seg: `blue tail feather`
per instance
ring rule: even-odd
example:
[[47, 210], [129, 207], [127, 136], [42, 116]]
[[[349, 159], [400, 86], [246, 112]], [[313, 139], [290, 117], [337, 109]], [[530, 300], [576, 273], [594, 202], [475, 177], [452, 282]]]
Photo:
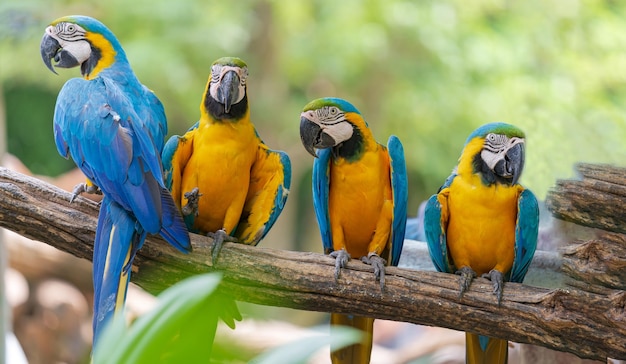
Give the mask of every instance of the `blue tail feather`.
[[[146, 233], [137, 231], [136, 226], [138, 225], [133, 217], [116, 203], [109, 198], [105, 196], [101, 205], [98, 224], [94, 246], [93, 267], [94, 297], [94, 314], [93, 319], [94, 341], [95, 346], [102, 329], [120, 307], [117, 307], [117, 302], [125, 300], [126, 293], [130, 276], [133, 254], [143, 243]], [[120, 293], [124, 297], [119, 297]]]

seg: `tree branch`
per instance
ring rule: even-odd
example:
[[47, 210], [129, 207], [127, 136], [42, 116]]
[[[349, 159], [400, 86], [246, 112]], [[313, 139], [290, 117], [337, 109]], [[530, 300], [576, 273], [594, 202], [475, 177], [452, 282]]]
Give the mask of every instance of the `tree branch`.
[[[489, 281], [478, 277], [464, 296], [460, 299], [458, 277], [448, 274], [388, 267], [385, 291], [381, 293], [378, 283], [374, 281], [371, 267], [356, 261], [350, 262], [337, 282], [334, 278], [334, 260], [321, 254], [286, 251], [226, 243], [214, 268], [209, 252], [211, 242], [209, 238], [192, 234], [193, 253], [186, 255], [177, 252], [158, 237], [150, 237], [137, 255], [132, 281], [152, 292], [158, 292], [190, 275], [218, 270], [224, 273], [223, 290], [240, 301], [314, 311], [348, 313], [411, 323], [444, 327], [498, 337], [517, 342], [535, 344], [593, 359], [626, 358], [626, 292], [616, 291], [609, 296], [572, 289], [549, 290], [512, 283], [506, 283], [502, 305], [498, 306]], [[68, 193], [33, 178], [0, 167], [0, 225], [27, 237], [44, 242], [76, 256], [91, 260], [97, 217], [97, 204], [81, 197], [70, 205]]]

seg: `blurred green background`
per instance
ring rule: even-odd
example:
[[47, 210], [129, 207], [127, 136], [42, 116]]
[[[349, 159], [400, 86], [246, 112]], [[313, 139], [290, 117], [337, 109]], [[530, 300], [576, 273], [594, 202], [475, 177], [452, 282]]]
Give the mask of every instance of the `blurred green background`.
[[310, 99], [334, 95], [351, 101], [362, 112], [379, 141], [385, 144], [389, 134], [397, 134], [404, 144], [410, 177], [410, 212], [414, 215], [420, 202], [436, 191], [454, 166], [469, 133], [485, 122], [504, 121], [518, 125], [527, 133], [527, 163], [522, 182], [542, 199], [557, 178], [574, 177], [573, 164], [578, 161], [626, 164], [626, 3], [617, 1], [494, 1], [316, 0], [293, 1], [263, 0], [218, 1], [185, 0], [162, 2], [143, 0], [76, 1], [10, 0], [0, 4], [0, 90], [5, 102], [9, 151], [19, 157], [35, 174], [56, 175], [74, 167], [56, 154], [51, 126], [55, 96], [67, 78], [79, 76], [78, 69], [60, 70], [60, 77], [49, 72], [40, 59], [39, 44], [45, 26], [58, 17], [71, 14], [91, 15], [103, 21], [119, 38], [139, 79], [160, 97], [168, 115], [170, 134], [180, 134], [198, 119], [198, 108], [212, 61], [223, 56], [239, 56], [249, 64], [249, 96], [253, 121], [268, 146], [289, 152], [293, 166], [292, 193], [277, 226], [264, 241], [262, 246], [322, 252], [310, 195], [310, 169], [313, 161], [299, 143], [299, 111]]

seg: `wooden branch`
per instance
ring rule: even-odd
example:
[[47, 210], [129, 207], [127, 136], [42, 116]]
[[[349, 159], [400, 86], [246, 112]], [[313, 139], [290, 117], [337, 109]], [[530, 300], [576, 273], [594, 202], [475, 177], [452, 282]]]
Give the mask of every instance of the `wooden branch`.
[[[286, 251], [226, 243], [214, 268], [209, 253], [211, 239], [192, 234], [193, 253], [186, 255], [179, 253], [157, 237], [150, 237], [138, 254], [133, 281], [152, 292], [157, 292], [190, 275], [217, 270], [224, 273], [223, 290], [237, 299], [254, 303], [314, 311], [348, 313], [419, 324], [444, 327], [498, 337], [517, 342], [535, 344], [593, 359], [626, 358], [626, 293], [619, 291], [606, 296], [573, 289], [550, 290], [513, 283], [506, 283], [502, 305], [497, 306], [490, 281], [480, 278], [476, 279], [467, 293], [460, 299], [458, 277], [448, 274], [388, 267], [385, 291], [381, 293], [370, 267], [357, 261], [350, 261], [337, 282], [333, 275], [334, 260], [321, 254]], [[42, 241], [82, 258], [91, 259], [97, 216], [97, 205], [81, 197], [70, 205], [69, 194], [38, 180], [0, 168], [0, 225], [30, 238]]]
[[606, 165], [580, 164], [576, 168], [582, 176], [582, 180], [558, 180], [556, 186], [549, 191], [546, 198], [546, 207], [558, 218], [586, 226], [598, 228], [613, 232], [626, 233], [626, 168], [622, 168]]
[[614, 289], [626, 290], [626, 235], [614, 233], [603, 233], [598, 238], [577, 244], [572, 244], [563, 250], [563, 271], [567, 274], [575, 278], [594, 285], [600, 285]]

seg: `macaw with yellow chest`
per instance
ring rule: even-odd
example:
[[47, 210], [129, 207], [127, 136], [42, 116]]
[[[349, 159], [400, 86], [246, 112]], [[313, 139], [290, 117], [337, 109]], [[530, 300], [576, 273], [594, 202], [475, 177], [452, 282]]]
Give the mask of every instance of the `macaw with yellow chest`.
[[[533, 193], [518, 183], [524, 166], [525, 134], [513, 125], [502, 123], [490, 123], [480, 127], [468, 137], [457, 167], [438, 192], [429, 199], [426, 207], [424, 224], [430, 255], [437, 271], [460, 274], [460, 295], [468, 289], [473, 278], [479, 275], [492, 280], [498, 306], [501, 302], [504, 281], [522, 282], [527, 272], [536, 248], [539, 218], [538, 203]], [[466, 362], [471, 363], [506, 363], [508, 358], [508, 345], [506, 340], [466, 333]]]
[[[339, 278], [341, 268], [345, 267], [351, 257], [357, 257], [374, 268], [374, 278], [380, 282], [381, 293], [385, 286], [385, 265], [397, 266], [403, 246], [406, 222], [407, 192], [407, 174], [402, 144], [397, 137], [391, 136], [386, 147], [376, 142], [370, 129], [358, 110], [351, 104], [344, 100], [336, 98], [321, 98], [313, 101], [306, 105], [301, 115], [300, 130], [301, 140], [306, 150], [315, 157], [313, 169], [313, 200], [317, 219], [321, 232], [324, 252], [335, 258], [335, 279]], [[355, 327], [365, 332], [365, 338], [361, 343], [331, 353], [332, 363], [369, 363], [372, 345], [373, 318], [332, 313], [330, 325], [342, 325]]]
[[139, 82], [132, 70], [123, 49], [114, 34], [98, 20], [84, 16], [68, 16], [56, 20], [47, 27], [40, 46], [41, 56], [47, 67], [56, 73], [50, 60], [56, 60], [55, 67], [68, 68], [80, 66], [82, 78], [72, 78], [65, 83], [57, 98], [54, 115], [54, 135], [58, 152], [65, 158], [71, 157], [91, 183], [99, 187], [104, 195], [100, 208], [93, 255], [94, 305], [94, 348], [102, 329], [112, 316], [123, 309], [133, 260], [148, 234], [159, 234], [174, 247], [185, 253], [191, 250], [190, 240], [185, 224], [169, 192], [164, 186], [160, 152], [168, 129], [162, 104], [154, 94]]
[[224, 241], [233, 241], [255, 246], [269, 231], [284, 208], [290, 187], [291, 165], [287, 153], [272, 150], [260, 139], [251, 120], [247, 94], [248, 67], [241, 59], [233, 57], [223, 57], [214, 62], [200, 105], [200, 120], [182, 136], [174, 136], [169, 139], [163, 151], [163, 160], [167, 185], [183, 215], [190, 231], [209, 235], [215, 239], [212, 250], [214, 263]]

